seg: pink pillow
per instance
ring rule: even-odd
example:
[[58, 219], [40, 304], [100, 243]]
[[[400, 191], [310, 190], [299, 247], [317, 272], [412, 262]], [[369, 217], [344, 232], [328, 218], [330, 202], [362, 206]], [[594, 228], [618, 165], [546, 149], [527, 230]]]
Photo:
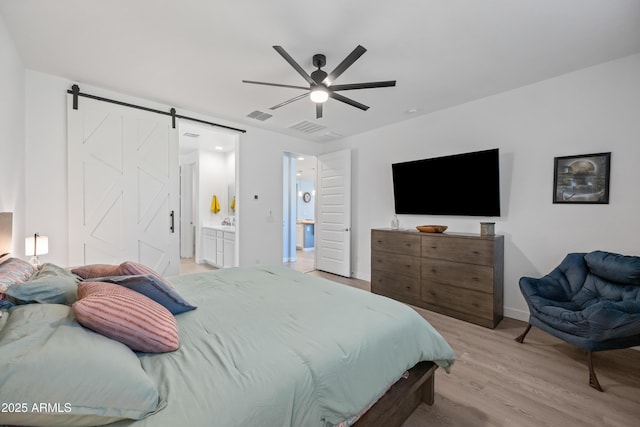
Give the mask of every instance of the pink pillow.
[[[4, 259], [0, 268], [0, 308], [8, 308], [14, 305], [11, 301], [9, 301], [5, 292], [10, 286], [27, 281], [37, 270], [37, 269], [27, 262], [18, 258], [11, 258], [5, 259]], [[3, 254], [4, 258], [7, 254]]]
[[92, 264], [74, 268], [70, 271], [83, 279], [90, 279], [115, 276], [145, 275], [150, 274], [158, 278], [170, 288], [174, 288], [155, 271], [148, 267], [141, 264], [130, 261], [126, 261], [118, 265], [100, 264]]
[[158, 353], [174, 351], [179, 347], [179, 339], [175, 319], [167, 309], [144, 295], [124, 287], [115, 284], [98, 282], [80, 282], [78, 286], [78, 294], [79, 300], [73, 304], [77, 321], [84, 326], [92, 330], [126, 345], [135, 351]]
[[28, 280], [37, 270], [34, 266], [27, 262], [18, 258], [10, 258], [0, 266], [0, 291], [4, 291], [14, 284], [22, 283]]
[[91, 264], [72, 269], [71, 272], [77, 275], [83, 279], [90, 279], [102, 277], [115, 276], [119, 275], [118, 273], [119, 265], [97, 264]]

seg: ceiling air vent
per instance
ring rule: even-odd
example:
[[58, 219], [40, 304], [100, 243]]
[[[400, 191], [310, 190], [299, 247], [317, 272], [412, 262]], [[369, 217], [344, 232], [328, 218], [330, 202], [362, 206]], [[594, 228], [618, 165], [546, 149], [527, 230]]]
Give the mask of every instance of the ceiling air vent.
[[321, 130], [326, 129], [326, 126], [321, 125], [311, 122], [304, 120], [293, 124], [287, 127], [290, 129], [296, 130], [308, 134], [316, 132]]
[[320, 137], [324, 140], [334, 140], [339, 139], [344, 137], [345, 136], [334, 132], [329, 131], [320, 135]]
[[189, 137], [191, 137], [196, 138], [200, 136], [199, 134], [188, 132], [186, 132], [182, 135]]
[[256, 110], [247, 115], [247, 117], [262, 121], [264, 121], [272, 117], [272, 116], [273, 115]]

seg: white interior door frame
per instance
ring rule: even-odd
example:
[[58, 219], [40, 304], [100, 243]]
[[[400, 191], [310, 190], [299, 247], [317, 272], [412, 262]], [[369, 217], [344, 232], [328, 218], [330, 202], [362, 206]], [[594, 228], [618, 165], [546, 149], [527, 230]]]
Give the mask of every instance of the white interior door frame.
[[318, 181], [316, 227], [316, 269], [347, 277], [351, 277], [351, 151], [347, 149], [318, 156], [317, 177]]
[[286, 151], [283, 155], [283, 263], [296, 261], [296, 176], [296, 156]]

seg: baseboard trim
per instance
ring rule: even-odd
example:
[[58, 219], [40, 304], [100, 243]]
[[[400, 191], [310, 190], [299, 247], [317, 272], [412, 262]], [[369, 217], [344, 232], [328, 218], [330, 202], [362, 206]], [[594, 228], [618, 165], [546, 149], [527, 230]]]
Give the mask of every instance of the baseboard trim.
[[528, 322], [529, 318], [529, 314], [528, 311], [526, 311], [515, 309], [504, 307], [503, 310], [503, 315], [506, 317], [512, 318], [514, 319], [523, 321]]

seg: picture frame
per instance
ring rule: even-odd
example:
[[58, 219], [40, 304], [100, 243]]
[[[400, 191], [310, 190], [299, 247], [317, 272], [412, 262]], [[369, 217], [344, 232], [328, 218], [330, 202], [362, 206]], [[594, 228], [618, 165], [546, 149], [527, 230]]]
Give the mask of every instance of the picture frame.
[[609, 204], [610, 163], [611, 152], [604, 153], [587, 154], [559, 157], [554, 157], [554, 164], [553, 204]]

